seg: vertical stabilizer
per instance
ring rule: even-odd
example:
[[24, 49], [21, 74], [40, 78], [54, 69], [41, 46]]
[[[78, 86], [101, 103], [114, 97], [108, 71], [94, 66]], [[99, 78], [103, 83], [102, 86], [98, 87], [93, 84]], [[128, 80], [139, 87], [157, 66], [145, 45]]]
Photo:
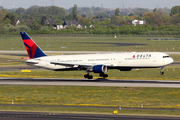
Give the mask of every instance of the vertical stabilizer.
[[22, 38], [26, 49], [30, 59], [32, 59], [40, 57], [47, 56], [40, 48], [29, 36], [26, 32], [20, 32]]

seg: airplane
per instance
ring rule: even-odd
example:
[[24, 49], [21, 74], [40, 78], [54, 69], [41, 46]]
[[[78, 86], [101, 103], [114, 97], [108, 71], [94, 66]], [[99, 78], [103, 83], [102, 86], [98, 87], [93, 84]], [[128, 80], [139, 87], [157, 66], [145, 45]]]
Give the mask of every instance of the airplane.
[[73, 55], [63, 55], [49, 56], [44, 53], [41, 49], [26, 32], [20, 32], [22, 38], [26, 49], [30, 59], [25, 62], [28, 65], [47, 69], [57, 71], [64, 71], [81, 70], [85, 70], [87, 74], [84, 75], [84, 78], [91, 79], [93, 79], [93, 76], [88, 73], [92, 73], [90, 72], [98, 73], [100, 77], [107, 78], [108, 76], [107, 71], [111, 69], [116, 69], [122, 71], [131, 71], [132, 69], [141, 68], [159, 68], [161, 69], [160, 74], [163, 75], [164, 73], [164, 67], [172, 63], [174, 61], [173, 60], [168, 54], [160, 52], [138, 52], [118, 53], [98, 54], [93, 54]]

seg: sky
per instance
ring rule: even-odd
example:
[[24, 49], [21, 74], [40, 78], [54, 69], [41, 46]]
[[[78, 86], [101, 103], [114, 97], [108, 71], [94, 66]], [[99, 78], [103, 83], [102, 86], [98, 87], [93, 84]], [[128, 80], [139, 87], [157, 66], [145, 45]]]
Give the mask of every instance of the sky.
[[70, 8], [74, 6], [74, 4], [77, 4], [78, 7], [91, 7], [94, 5], [95, 7], [99, 7], [103, 6], [105, 8], [127, 8], [131, 7], [132, 8], [137, 7], [153, 9], [154, 8], [162, 8], [166, 7], [168, 8], [172, 8], [173, 6], [180, 5], [180, 0], [0, 0], [0, 5], [4, 7], [9, 9], [22, 7], [27, 9], [28, 8], [31, 6], [35, 5], [44, 6], [49, 6], [53, 5], [65, 8], [66, 9]]

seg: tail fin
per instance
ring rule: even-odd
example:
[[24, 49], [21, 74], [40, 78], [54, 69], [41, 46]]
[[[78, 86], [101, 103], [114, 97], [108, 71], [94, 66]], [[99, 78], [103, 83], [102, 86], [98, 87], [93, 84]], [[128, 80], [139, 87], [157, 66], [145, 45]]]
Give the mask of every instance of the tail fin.
[[29, 36], [26, 32], [20, 32], [22, 38], [25, 46], [30, 59], [36, 58], [40, 57], [47, 56], [40, 48]]

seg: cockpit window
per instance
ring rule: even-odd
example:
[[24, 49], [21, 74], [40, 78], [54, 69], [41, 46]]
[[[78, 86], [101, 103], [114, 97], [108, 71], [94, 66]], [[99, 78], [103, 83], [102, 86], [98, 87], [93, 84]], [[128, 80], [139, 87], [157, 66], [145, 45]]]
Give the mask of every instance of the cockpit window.
[[169, 58], [169, 56], [163, 56], [163, 58]]

